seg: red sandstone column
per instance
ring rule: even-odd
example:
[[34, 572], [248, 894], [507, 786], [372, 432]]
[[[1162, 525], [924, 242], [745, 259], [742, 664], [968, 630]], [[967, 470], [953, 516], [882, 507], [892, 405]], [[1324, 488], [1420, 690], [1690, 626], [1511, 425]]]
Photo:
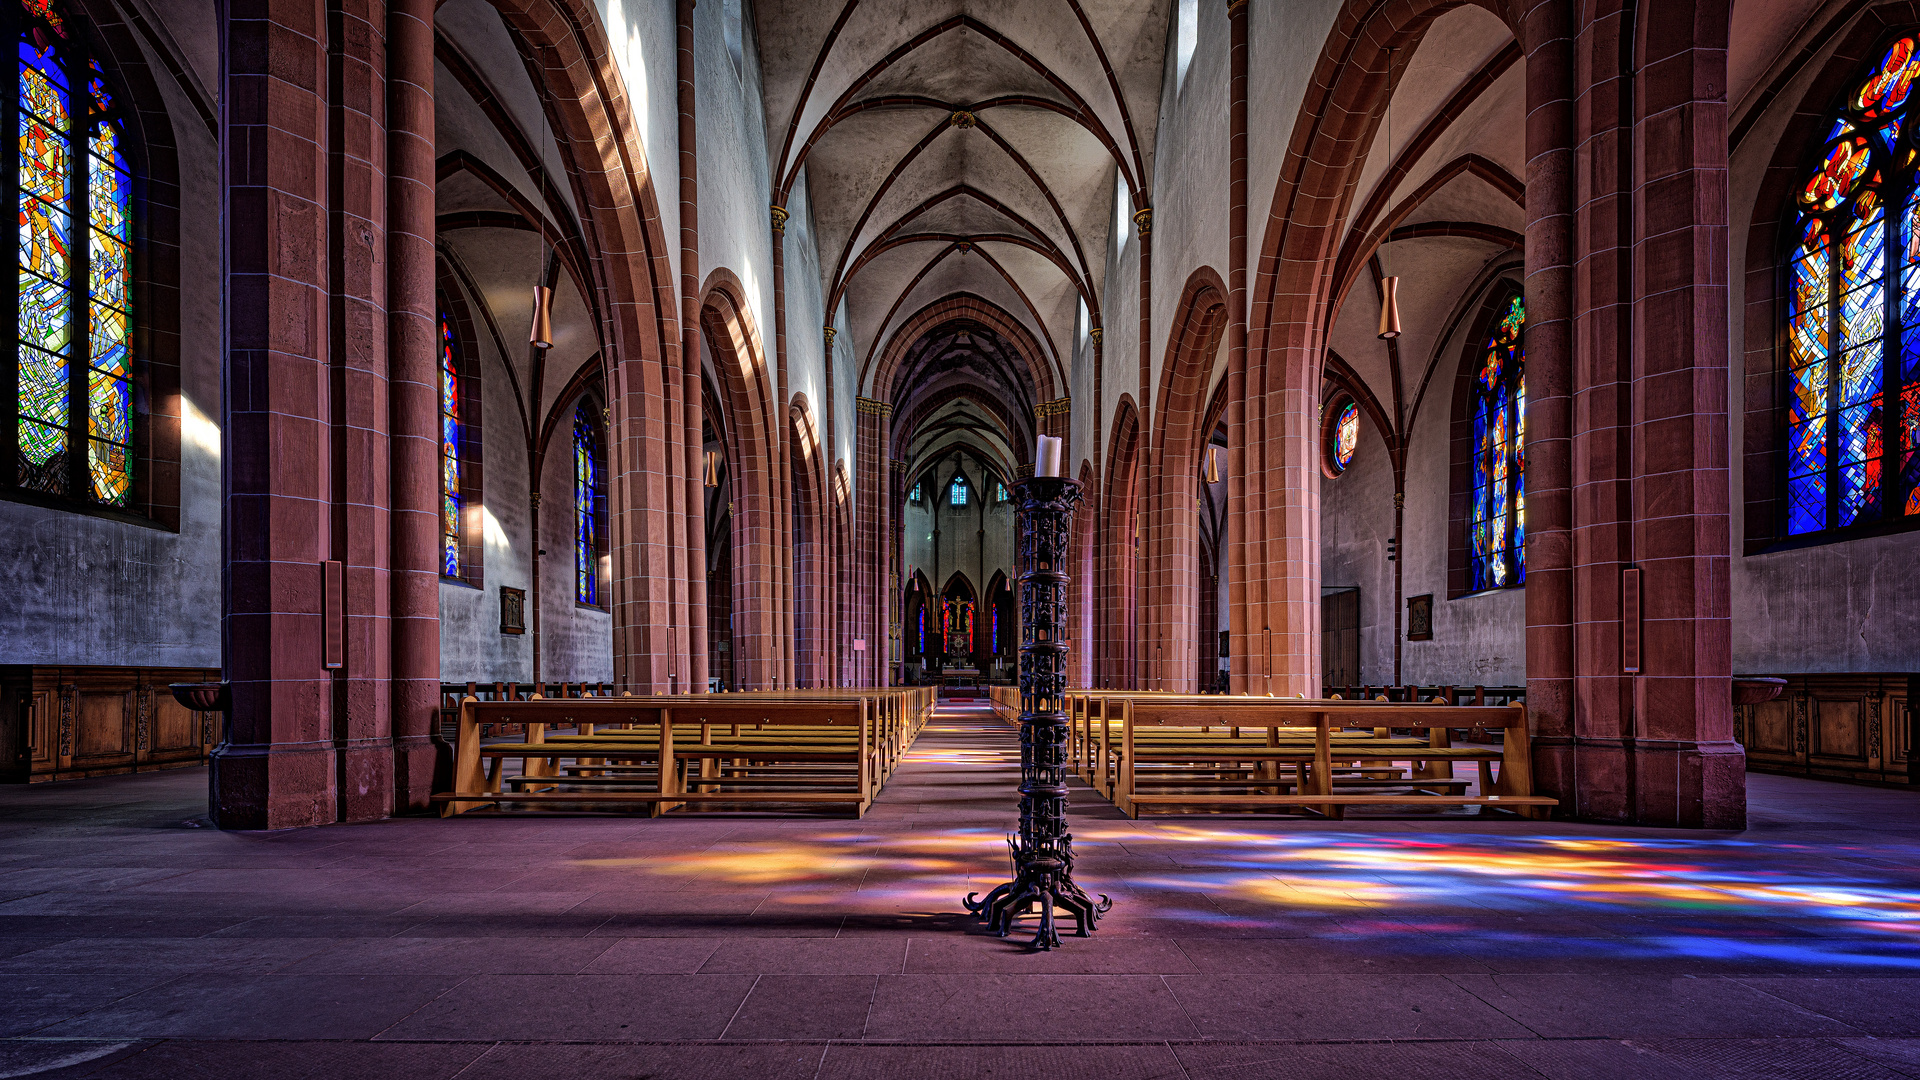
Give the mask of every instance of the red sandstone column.
[[698, 312], [700, 305], [699, 209], [694, 44], [694, 0], [677, 0], [678, 123], [680, 219], [680, 378], [679, 396], [677, 515], [670, 524], [675, 531], [677, 560], [676, 617], [685, 629], [679, 636], [672, 662], [681, 677], [675, 689], [685, 692], [706, 691], [704, 496], [700, 463], [702, 440]]
[[[1151, 417], [1156, 413], [1153, 391], [1152, 368], [1151, 207], [1139, 208], [1133, 216], [1137, 226], [1139, 263], [1139, 347], [1137, 392], [1138, 422], [1135, 456], [1134, 513], [1137, 520], [1150, 493], [1158, 488], [1160, 479]], [[1160, 656], [1147, 639], [1148, 627], [1143, 617], [1142, 594], [1147, 592], [1146, 565], [1140, 561], [1141, 545], [1151, 539], [1143, 535], [1128, 548], [1133, 560], [1132, 572], [1124, 579], [1127, 593], [1127, 686], [1160, 689], [1157, 679], [1149, 681], [1149, 670], [1157, 677], [1157, 664], [1149, 664]], [[1158, 517], [1149, 513], [1146, 518], [1150, 526]], [[1130, 521], [1129, 535], [1136, 525]]]
[[430, 737], [439, 704], [440, 658], [439, 593], [440, 566], [437, 317], [434, 284], [435, 210], [433, 0], [391, 0], [387, 15], [387, 204], [387, 352], [390, 425], [391, 535], [393, 778], [394, 807], [400, 810], [427, 810], [434, 786], [438, 756]]
[[1633, 562], [1630, 389], [1634, 159], [1632, 86], [1622, 73], [1630, 68], [1631, 20], [1617, 10], [1581, 27], [1574, 47], [1585, 79], [1578, 87], [1577, 186], [1585, 194], [1575, 211], [1572, 253], [1571, 472], [1572, 724], [1576, 745], [1573, 815], [1617, 821], [1632, 817], [1630, 802], [1634, 679], [1621, 671], [1621, 571]]
[[1573, 19], [1567, 0], [1540, 0], [1524, 17], [1522, 42], [1527, 51], [1526, 359], [1527, 393], [1526, 442], [1527, 702], [1534, 738], [1535, 788], [1574, 806], [1572, 498], [1571, 409], [1573, 355], [1572, 282], [1575, 117], [1572, 98], [1574, 78]]
[[1248, 692], [1246, 657], [1250, 646], [1247, 621], [1247, 539], [1245, 521], [1247, 510], [1247, 368], [1248, 108], [1248, 0], [1229, 0], [1229, 155], [1230, 159], [1229, 210], [1227, 365], [1227, 538], [1222, 550], [1216, 553], [1219, 571], [1228, 574], [1230, 610], [1230, 689], [1235, 694]]
[[[388, 163], [385, 8], [376, 2], [330, 12], [330, 31], [340, 34], [333, 47], [332, 99], [329, 104], [330, 315], [328, 456], [331, 463], [328, 518], [331, 557], [343, 564], [344, 666], [333, 674], [332, 731], [336, 761], [336, 820], [375, 820], [391, 815], [394, 803], [392, 725], [394, 694], [389, 540], [390, 536], [389, 343], [376, 329], [388, 322], [390, 258], [387, 254], [388, 186], [384, 181]], [[437, 680], [438, 656], [432, 656], [429, 678]], [[437, 683], [428, 694], [437, 704]]]
[[889, 588], [884, 524], [888, 490], [887, 459], [884, 430], [890, 404], [865, 397], [857, 399], [855, 570], [857, 584], [853, 602], [856, 610], [855, 637], [865, 638], [866, 650], [855, 652], [854, 684], [867, 687], [883, 685], [889, 629], [884, 601]]
[[1744, 752], [1732, 739], [1728, 487], [1727, 214], [1726, 60], [1728, 3], [1710, 2], [1650, 4], [1643, 12], [1636, 158], [1639, 176], [1632, 402], [1634, 549], [1644, 580], [1643, 671], [1635, 681], [1636, 749], [1632, 779], [1633, 818], [1646, 823], [1737, 829], [1746, 825]]
[[229, 335], [224, 387], [225, 671], [233, 698], [228, 736], [212, 756], [210, 815], [223, 828], [281, 828], [330, 822], [336, 816], [330, 678], [323, 666], [323, 562], [330, 554], [328, 515], [329, 472], [325, 362], [328, 353], [327, 254], [328, 248], [325, 8], [314, 0], [266, 0], [227, 20], [227, 132], [222, 159], [229, 194], [227, 228]]

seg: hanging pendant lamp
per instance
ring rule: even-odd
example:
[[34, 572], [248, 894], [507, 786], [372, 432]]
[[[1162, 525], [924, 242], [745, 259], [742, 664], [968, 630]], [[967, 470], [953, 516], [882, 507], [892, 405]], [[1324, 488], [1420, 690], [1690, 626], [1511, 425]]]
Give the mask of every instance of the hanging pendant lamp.
[[1381, 285], [1381, 305], [1378, 338], [1384, 340], [1391, 340], [1401, 335], [1401, 318], [1397, 299], [1400, 280], [1398, 276], [1388, 276], [1383, 278]]
[[720, 486], [719, 471], [719, 453], [715, 451], [704, 451], [704, 485], [709, 488], [716, 488]]
[[[1398, 300], [1399, 276], [1384, 276], [1381, 283], [1380, 314], [1377, 337], [1382, 340], [1391, 340], [1399, 337], [1402, 331]], [[1389, 49], [1387, 112], [1387, 168], [1390, 172], [1394, 163], [1392, 153], [1392, 77], [1391, 70], [1394, 50]], [[1374, 261], [1379, 262], [1377, 253]]]
[[552, 304], [553, 290], [543, 285], [533, 287], [533, 305], [529, 343], [536, 348], [544, 350], [552, 347]]

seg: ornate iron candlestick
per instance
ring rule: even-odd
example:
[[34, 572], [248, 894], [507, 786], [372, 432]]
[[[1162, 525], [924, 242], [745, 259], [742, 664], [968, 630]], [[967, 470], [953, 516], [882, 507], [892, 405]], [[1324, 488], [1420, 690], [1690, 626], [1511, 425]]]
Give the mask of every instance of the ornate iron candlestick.
[[1008, 936], [1017, 917], [1038, 910], [1041, 924], [1031, 945], [1046, 950], [1061, 944], [1055, 924], [1055, 908], [1063, 908], [1075, 917], [1077, 936], [1088, 936], [1098, 917], [1112, 906], [1105, 894], [1097, 904], [1072, 880], [1074, 858], [1066, 825], [1066, 761], [1067, 718], [1064, 712], [1065, 668], [1066, 563], [1073, 510], [1082, 495], [1079, 482], [1059, 477], [1036, 477], [1017, 484], [1022, 630], [1020, 661], [1022, 775], [1018, 837], [1009, 839], [1014, 869], [1014, 880], [997, 886], [979, 901], [970, 893], [965, 905], [1001, 936]]

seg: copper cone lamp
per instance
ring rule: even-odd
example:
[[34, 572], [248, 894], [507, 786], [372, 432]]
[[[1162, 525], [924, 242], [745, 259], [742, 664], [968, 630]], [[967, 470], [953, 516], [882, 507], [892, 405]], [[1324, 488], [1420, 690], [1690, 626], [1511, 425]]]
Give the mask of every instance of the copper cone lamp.
[[1397, 297], [1399, 282], [1399, 276], [1389, 276], [1382, 279], [1381, 307], [1378, 338], [1384, 340], [1396, 339], [1401, 333], [1401, 321]]
[[704, 451], [704, 485], [709, 488], [715, 488], [720, 485], [719, 474], [719, 455], [717, 451]]
[[553, 290], [545, 286], [535, 286], [534, 291], [534, 298], [531, 329], [529, 341], [534, 348], [547, 349], [552, 348], [552, 302]]
[[1203, 476], [1204, 482], [1210, 485], [1218, 483], [1221, 479], [1220, 456], [1220, 448], [1209, 446], [1206, 453]]

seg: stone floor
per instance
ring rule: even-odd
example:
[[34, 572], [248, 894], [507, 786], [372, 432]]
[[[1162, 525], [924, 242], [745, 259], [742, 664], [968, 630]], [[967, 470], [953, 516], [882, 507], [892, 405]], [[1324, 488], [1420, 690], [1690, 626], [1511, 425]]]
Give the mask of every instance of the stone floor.
[[205, 827], [203, 771], [0, 789], [0, 1077], [514, 1078], [1099, 1078], [1411, 1078], [1920, 1078], [1920, 795], [1753, 775], [1751, 829], [1731, 835], [1478, 820], [1470, 816], [1326, 823], [1230, 816], [1127, 820], [1082, 788], [1074, 820], [1082, 880], [1115, 900], [1096, 936], [1044, 955], [978, 932], [958, 902], [1003, 875], [1018, 740], [983, 709], [944, 708], [865, 819], [677, 818], [412, 819], [275, 834], [231, 834]]

